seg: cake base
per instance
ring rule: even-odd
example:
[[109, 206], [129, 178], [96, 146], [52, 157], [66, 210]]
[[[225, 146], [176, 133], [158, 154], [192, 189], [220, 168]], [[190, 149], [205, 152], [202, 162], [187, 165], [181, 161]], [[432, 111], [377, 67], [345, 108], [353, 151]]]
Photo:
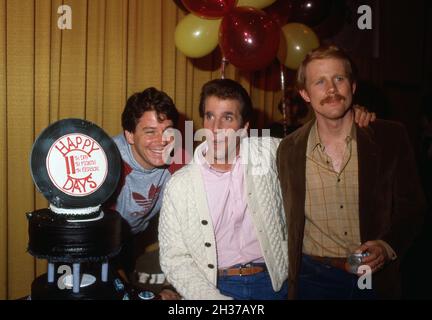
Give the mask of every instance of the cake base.
[[31, 255], [40, 259], [46, 259], [50, 262], [78, 263], [83, 262], [96, 262], [105, 261], [117, 255], [121, 249], [121, 217], [116, 211], [104, 209], [100, 214], [100, 218], [81, 220], [68, 220], [68, 218], [54, 213], [48, 209], [41, 209], [27, 214], [27, 218], [29, 223], [29, 243], [28, 250]]
[[33, 281], [31, 291], [31, 300], [122, 300], [125, 296], [125, 291], [121, 281], [117, 278], [111, 278], [106, 282], [102, 282], [100, 278], [95, 276], [97, 280], [94, 283], [84, 287], [80, 287], [79, 293], [74, 293], [72, 288], [65, 286], [62, 276], [55, 279], [53, 283], [48, 283], [47, 274], [43, 274]]

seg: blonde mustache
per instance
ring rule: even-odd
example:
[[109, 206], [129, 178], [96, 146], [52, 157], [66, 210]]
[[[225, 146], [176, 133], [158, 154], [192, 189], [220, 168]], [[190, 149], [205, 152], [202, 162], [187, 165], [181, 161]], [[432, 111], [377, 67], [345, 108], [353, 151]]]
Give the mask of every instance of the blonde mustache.
[[336, 95], [329, 96], [322, 100], [321, 99], [320, 105], [324, 105], [324, 104], [333, 102], [338, 101], [345, 101], [346, 99], [345, 97], [339, 94], [334, 94]]

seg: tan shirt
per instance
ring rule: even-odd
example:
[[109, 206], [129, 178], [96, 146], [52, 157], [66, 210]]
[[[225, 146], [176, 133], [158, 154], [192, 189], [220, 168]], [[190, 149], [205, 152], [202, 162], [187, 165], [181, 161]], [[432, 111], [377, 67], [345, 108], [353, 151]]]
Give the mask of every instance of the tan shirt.
[[[306, 155], [306, 171], [305, 226], [303, 248], [305, 254], [324, 257], [346, 257], [361, 245], [359, 220], [358, 167], [358, 160], [356, 134], [356, 125], [352, 126], [350, 134], [346, 138], [346, 147], [340, 172], [336, 172], [333, 167], [332, 159], [326, 154], [324, 145], [320, 141], [316, 121], [309, 134]], [[390, 259], [394, 260], [398, 256], [386, 241], [376, 240], [384, 246]]]
[[356, 126], [352, 126], [350, 135], [346, 137], [346, 147], [340, 172], [336, 172], [333, 167], [332, 159], [326, 154], [324, 145], [320, 142], [316, 121], [309, 134], [306, 158], [306, 191], [305, 212], [306, 216], [305, 227], [305, 233], [303, 245], [303, 252], [310, 255], [332, 257], [345, 257], [356, 249], [361, 243], [360, 237], [358, 187], [358, 161], [356, 135]]

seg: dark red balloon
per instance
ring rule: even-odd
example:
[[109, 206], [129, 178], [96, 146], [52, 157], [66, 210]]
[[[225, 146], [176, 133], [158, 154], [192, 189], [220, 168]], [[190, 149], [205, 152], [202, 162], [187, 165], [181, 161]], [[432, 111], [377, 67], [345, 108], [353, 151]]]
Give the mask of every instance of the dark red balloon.
[[329, 14], [332, 3], [332, 1], [328, 0], [295, 0], [294, 8], [294, 13], [293, 22], [299, 22], [307, 25], [311, 27], [316, 26], [322, 22]]
[[291, 22], [294, 12], [294, 1], [292, 0], [278, 0], [268, 7], [263, 10], [274, 20], [281, 26], [283, 26], [289, 22]]
[[200, 17], [205, 18], [219, 18], [224, 16], [231, 10], [236, 6], [237, 0], [182, 0], [183, 5], [190, 11], [194, 14]]
[[262, 69], [269, 65], [276, 56], [280, 40], [280, 26], [263, 11], [250, 7], [236, 7], [227, 15], [222, 20], [219, 33], [219, 43], [223, 55], [231, 64], [240, 69], [251, 71]]

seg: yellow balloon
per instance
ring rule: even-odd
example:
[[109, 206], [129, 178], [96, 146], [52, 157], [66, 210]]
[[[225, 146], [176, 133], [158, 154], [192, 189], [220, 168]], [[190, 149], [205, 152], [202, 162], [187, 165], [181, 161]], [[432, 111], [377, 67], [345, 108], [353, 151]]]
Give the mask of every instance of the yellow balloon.
[[237, 4], [237, 6], [248, 6], [260, 9], [264, 8], [274, 3], [277, 0], [239, 0]]
[[304, 24], [296, 23], [289, 23], [282, 27], [282, 37], [277, 57], [278, 57], [279, 61], [289, 68], [295, 70], [299, 67], [307, 54], [312, 50], [319, 47], [319, 39], [313, 30]]
[[195, 58], [202, 57], [212, 52], [218, 46], [218, 36], [221, 19], [203, 19], [191, 14], [189, 14], [178, 23], [175, 32], [175, 45], [180, 51], [188, 57]]

